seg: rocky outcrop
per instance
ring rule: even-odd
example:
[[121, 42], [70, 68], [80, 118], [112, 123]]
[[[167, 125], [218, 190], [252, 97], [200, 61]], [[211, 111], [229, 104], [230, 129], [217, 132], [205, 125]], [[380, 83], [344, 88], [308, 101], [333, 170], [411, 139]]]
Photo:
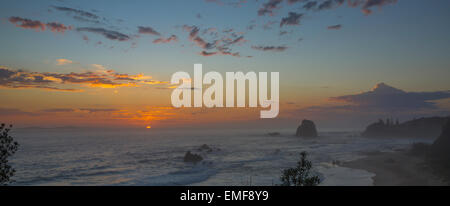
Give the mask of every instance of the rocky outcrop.
[[317, 132], [316, 127], [313, 121], [309, 120], [303, 120], [301, 124], [297, 129], [296, 136], [303, 137], [316, 137], [318, 136]]
[[442, 127], [446, 121], [446, 117], [431, 117], [425, 118], [416, 119], [402, 123], [388, 119], [386, 121], [380, 120], [376, 123], [370, 124], [362, 134], [362, 136], [369, 137], [414, 137], [418, 138], [427, 137], [434, 138], [440, 134]]
[[184, 162], [196, 163], [202, 161], [203, 159], [200, 155], [191, 153], [189, 150], [188, 153], [187, 151], [184, 157]]
[[274, 136], [273, 137], [282, 135], [278, 132], [271, 132], [267, 134], [270, 136]]
[[201, 152], [205, 152], [209, 153], [213, 151], [213, 149], [209, 146], [206, 144], [204, 144], [197, 149], [197, 150]]
[[434, 142], [429, 149], [428, 154], [428, 159], [433, 162], [438, 164], [443, 167], [450, 168], [450, 119], [448, 119], [444, 127], [443, 127], [441, 135]]

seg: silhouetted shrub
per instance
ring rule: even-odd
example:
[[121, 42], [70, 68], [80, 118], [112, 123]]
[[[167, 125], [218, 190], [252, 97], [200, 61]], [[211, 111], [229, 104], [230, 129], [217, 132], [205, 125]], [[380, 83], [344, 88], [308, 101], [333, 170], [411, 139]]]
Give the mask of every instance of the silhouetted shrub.
[[1, 124], [0, 127], [0, 185], [6, 185], [10, 182], [11, 182], [10, 178], [14, 175], [15, 171], [8, 163], [8, 158], [14, 154], [17, 150], [19, 145], [9, 134], [9, 132], [12, 127], [12, 124], [8, 127], [5, 126], [5, 124]]
[[301, 155], [301, 159], [297, 162], [297, 166], [295, 168], [291, 168], [283, 170], [283, 173], [280, 179], [282, 183], [281, 186], [315, 186], [319, 184], [320, 182], [320, 178], [316, 175], [311, 174], [312, 164], [312, 162], [307, 159], [307, 153], [302, 151]]

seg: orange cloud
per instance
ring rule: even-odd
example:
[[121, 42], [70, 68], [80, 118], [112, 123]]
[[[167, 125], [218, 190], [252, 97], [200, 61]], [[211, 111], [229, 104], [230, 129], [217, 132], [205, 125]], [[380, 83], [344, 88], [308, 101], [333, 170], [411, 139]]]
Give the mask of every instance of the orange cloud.
[[72, 60], [66, 59], [60, 58], [62, 59], [57, 59], [56, 61], [58, 66], [59, 65], [60, 66], [68, 64], [72, 64], [74, 62]]
[[[30, 72], [19, 70], [19, 71], [10, 69], [5, 67], [0, 67], [0, 87], [11, 88], [37, 88], [50, 90], [69, 91], [81, 91], [77, 89], [63, 87], [66, 85], [78, 85], [92, 87], [107, 88], [130, 87], [139, 87], [143, 85], [147, 85], [168, 84], [168, 82], [156, 80], [151, 80], [152, 76], [147, 76], [143, 74], [134, 75], [117, 73], [113, 70], [90, 71], [78, 73], [74, 72], [69, 73], [35, 72]], [[66, 64], [72, 61], [65, 59], [59, 59], [57, 63]]]
[[11, 17], [7, 20], [18, 27], [26, 29], [33, 29], [36, 31], [45, 31], [48, 27], [52, 32], [57, 33], [63, 33], [68, 30], [72, 30], [72, 26], [67, 26], [61, 23], [55, 22], [50, 22], [46, 24], [38, 20], [33, 20], [25, 18], [23, 18], [15, 16], [16, 17]]
[[12, 24], [14, 24], [18, 27], [20, 27], [26, 29], [33, 29], [37, 31], [45, 31], [46, 27], [44, 23], [41, 22], [36, 20], [32, 20], [24, 18], [18, 17], [10, 17], [9, 20]]

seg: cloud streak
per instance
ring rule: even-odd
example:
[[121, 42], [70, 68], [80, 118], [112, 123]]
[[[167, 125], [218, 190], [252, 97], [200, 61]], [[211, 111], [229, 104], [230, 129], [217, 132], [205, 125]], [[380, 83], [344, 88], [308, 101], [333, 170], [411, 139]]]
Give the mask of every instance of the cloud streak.
[[102, 18], [97, 15], [93, 13], [89, 12], [79, 9], [72, 8], [68, 7], [56, 6], [52, 6], [50, 7], [58, 11], [65, 12], [69, 15], [72, 15], [72, 18], [78, 21], [83, 22], [87, 22], [96, 24], [100, 24], [102, 19]]
[[88, 18], [95, 19], [99, 19], [100, 17], [93, 13], [78, 9], [71, 8], [67, 7], [53, 6], [51, 7], [57, 10], [66, 12], [71, 13], [76, 15], [81, 16]]
[[275, 15], [274, 14], [274, 10], [279, 8], [279, 6], [282, 2], [284, 0], [268, 0], [268, 2], [263, 4], [262, 6], [263, 7], [259, 9], [257, 13], [258, 13], [259, 16], [263, 16], [267, 14], [271, 16]]
[[367, 0], [363, 3], [362, 8], [362, 12], [367, 15], [372, 14], [372, 7], [376, 7], [380, 8], [385, 5], [392, 4], [398, 3], [397, 2], [397, 0]]
[[284, 25], [298, 25], [300, 24], [300, 20], [304, 15], [304, 14], [292, 12], [289, 12], [288, 17], [282, 18], [282, 19], [280, 23], [280, 27], [282, 27]]
[[288, 49], [288, 47], [284, 46], [252, 46], [252, 50], [253, 49], [261, 51], [267, 51], [282, 52]]
[[46, 28], [45, 24], [37, 20], [33, 20], [19, 17], [10, 17], [8, 21], [14, 24], [18, 27], [20, 27], [26, 29], [33, 29], [37, 31], [45, 31], [46, 29]]
[[85, 27], [80, 27], [82, 28], [77, 28], [77, 31], [82, 32], [89, 32], [99, 34], [103, 36], [108, 39], [112, 40], [121, 41], [127, 41], [131, 39], [131, 37], [127, 35], [116, 31], [104, 29], [104, 28]]
[[68, 30], [72, 30], [72, 27], [70, 26], [66, 26], [63, 24], [56, 22], [51, 22], [46, 24], [47, 28], [49, 28], [52, 32], [63, 33]]
[[342, 25], [340, 24], [336, 25], [332, 25], [327, 27], [328, 30], [340, 30], [342, 27]]
[[105, 70], [89, 71], [77, 73], [76, 72], [64, 73], [40, 72], [29, 72], [21, 70], [14, 70], [4, 67], [0, 67], [0, 87], [12, 89], [40, 89], [58, 91], [79, 92], [84, 90], [73, 88], [67, 88], [67, 86], [76, 85], [87, 87], [112, 88], [125, 87], [138, 87], [144, 85], [154, 85], [161, 84], [159, 85], [167, 84], [167, 82], [153, 80], [151, 76], [146, 76], [142, 74], [134, 75], [118, 73], [113, 70]]
[[153, 43], [157, 44], [161, 43], [165, 43], [176, 42], [178, 41], [178, 37], [175, 35], [171, 35], [170, 37], [166, 38], [159, 38], [154, 40]]
[[147, 34], [159, 36], [162, 35], [151, 27], [149, 27], [139, 26], [138, 29], [138, 33], [141, 34]]

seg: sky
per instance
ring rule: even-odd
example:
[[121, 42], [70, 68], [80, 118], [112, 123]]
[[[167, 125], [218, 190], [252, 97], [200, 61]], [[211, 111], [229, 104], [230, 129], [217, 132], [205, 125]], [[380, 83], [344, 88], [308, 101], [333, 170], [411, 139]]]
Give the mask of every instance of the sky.
[[[161, 128], [196, 127], [256, 127], [293, 128], [303, 119], [312, 119], [323, 129], [359, 129], [379, 118], [398, 118], [403, 121], [419, 116], [448, 115], [450, 110], [450, 82], [450, 38], [450, 2], [445, 0], [254, 0], [175, 0], [159, 1], [79, 0], [75, 1], [61, 0], [2, 0], [0, 11], [0, 95], [0, 121], [13, 124], [19, 127], [61, 127], [65, 126]], [[169, 98], [174, 86], [169, 83], [172, 74], [178, 71], [192, 72], [195, 63], [202, 63], [204, 71], [232, 72], [237, 71], [280, 72], [280, 114], [276, 119], [264, 120], [259, 118], [260, 108], [173, 108]]]

